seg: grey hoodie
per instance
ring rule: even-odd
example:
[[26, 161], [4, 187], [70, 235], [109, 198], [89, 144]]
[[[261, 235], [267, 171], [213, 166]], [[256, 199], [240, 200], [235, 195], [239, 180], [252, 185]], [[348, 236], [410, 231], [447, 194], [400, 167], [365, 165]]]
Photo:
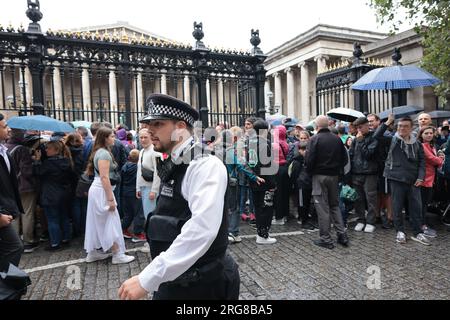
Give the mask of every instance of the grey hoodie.
[[425, 174], [425, 164], [424, 153], [422, 145], [412, 133], [409, 140], [410, 141], [405, 141], [397, 132], [392, 139], [385, 166], [384, 175], [388, 179], [406, 183], [409, 184], [413, 184], [418, 180], [424, 180]]

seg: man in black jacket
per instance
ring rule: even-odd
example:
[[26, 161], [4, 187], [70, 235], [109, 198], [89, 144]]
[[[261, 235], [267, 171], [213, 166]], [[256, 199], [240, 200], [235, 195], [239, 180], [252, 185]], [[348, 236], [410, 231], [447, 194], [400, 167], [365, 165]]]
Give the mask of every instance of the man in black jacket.
[[345, 246], [348, 246], [348, 238], [345, 231], [342, 217], [339, 207], [338, 180], [339, 176], [343, 173], [343, 169], [348, 161], [346, 150], [340, 138], [328, 130], [328, 118], [322, 115], [317, 117], [315, 121], [318, 129], [318, 133], [310, 139], [306, 153], [306, 166], [308, 170], [313, 176], [313, 189], [312, 194], [319, 221], [320, 236], [319, 240], [313, 241], [316, 245], [330, 249], [335, 248], [330, 234], [331, 224], [331, 219], [337, 231], [338, 237], [337, 242]]
[[[378, 163], [376, 157], [378, 149], [378, 140], [374, 138], [374, 132], [370, 131], [368, 118], [364, 117], [360, 117], [352, 123], [357, 128], [358, 132], [355, 139], [352, 144], [349, 152], [351, 161], [352, 184], [359, 196], [355, 203], [355, 210], [358, 215], [358, 222], [355, 227], [355, 231], [362, 231], [372, 233], [375, 229], [375, 222], [377, 198], [377, 183]], [[366, 203], [368, 210], [367, 218], [365, 215], [365, 211]]]
[[22, 206], [18, 190], [18, 184], [15, 170], [13, 165], [13, 161], [7, 152], [6, 148], [2, 143], [9, 137], [9, 129], [3, 115], [0, 113], [0, 191], [1, 189], [0, 198], [0, 271], [6, 271], [10, 262], [18, 267], [23, 249], [23, 244], [10, 222], [24, 212]]

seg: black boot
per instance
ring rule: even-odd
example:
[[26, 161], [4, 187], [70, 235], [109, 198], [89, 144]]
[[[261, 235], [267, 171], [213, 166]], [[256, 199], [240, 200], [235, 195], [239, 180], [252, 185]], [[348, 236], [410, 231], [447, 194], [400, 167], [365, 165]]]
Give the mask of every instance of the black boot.
[[340, 244], [346, 247], [348, 246], [349, 242], [349, 241], [348, 237], [346, 233], [340, 233], [342, 234], [338, 234], [337, 241]]

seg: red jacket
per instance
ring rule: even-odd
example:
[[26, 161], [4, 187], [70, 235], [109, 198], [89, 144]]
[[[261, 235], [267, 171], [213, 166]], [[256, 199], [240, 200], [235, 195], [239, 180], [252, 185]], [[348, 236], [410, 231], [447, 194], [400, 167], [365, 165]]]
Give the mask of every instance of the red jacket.
[[426, 169], [425, 178], [423, 185], [423, 187], [426, 187], [431, 188], [433, 185], [435, 177], [436, 168], [442, 167], [443, 161], [441, 158], [436, 155], [436, 151], [435, 148], [428, 143], [423, 143], [424, 154], [425, 158], [425, 165]]
[[[275, 155], [275, 156], [274, 160], [280, 165], [284, 165], [288, 162], [287, 161], [286, 159], [289, 151], [289, 144], [288, 146], [286, 135], [287, 137], [287, 132], [286, 128], [282, 125], [280, 125], [275, 128], [273, 132], [273, 140], [272, 147], [274, 151]], [[276, 156], [278, 153], [278, 157]]]

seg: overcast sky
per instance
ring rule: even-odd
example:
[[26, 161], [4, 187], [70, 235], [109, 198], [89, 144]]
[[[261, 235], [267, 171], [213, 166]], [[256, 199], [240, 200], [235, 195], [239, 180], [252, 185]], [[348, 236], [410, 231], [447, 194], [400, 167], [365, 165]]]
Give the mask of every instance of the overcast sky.
[[[114, 23], [118, 21], [126, 21], [135, 26], [177, 41], [193, 43], [192, 31], [194, 21], [202, 22], [205, 35], [204, 41], [208, 46], [244, 49], [251, 48], [249, 41], [251, 28], [259, 29], [262, 42], [260, 46], [265, 53], [320, 23], [388, 33], [388, 27], [378, 25], [374, 12], [367, 4], [368, 0], [315, 0], [311, 1], [297, 0], [206, 0], [193, 1], [179, 0], [39, 0], [44, 17], [41, 21], [42, 30], [53, 29], [73, 28]], [[25, 14], [27, 7], [27, 0], [0, 0], [0, 23], [5, 27], [11, 22], [16, 28], [23, 21], [25, 29], [28, 24], [28, 19]]]

